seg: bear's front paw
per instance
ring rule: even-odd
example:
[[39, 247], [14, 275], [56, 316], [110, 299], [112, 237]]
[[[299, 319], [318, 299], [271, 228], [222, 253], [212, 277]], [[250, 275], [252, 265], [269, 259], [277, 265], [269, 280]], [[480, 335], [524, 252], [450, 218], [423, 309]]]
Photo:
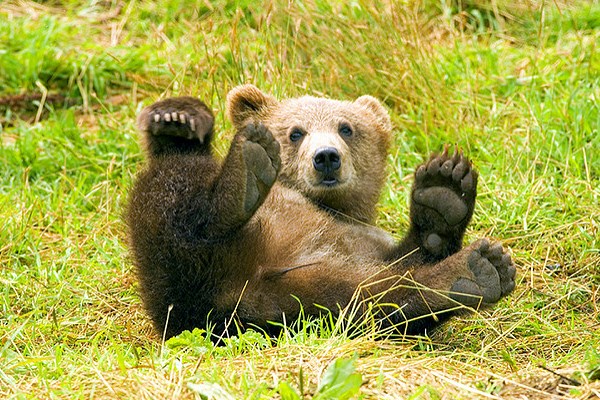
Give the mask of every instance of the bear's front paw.
[[213, 114], [210, 110], [204, 103], [197, 99], [192, 97], [176, 97], [159, 101], [145, 108], [138, 118], [138, 125], [140, 130], [154, 136], [167, 136], [178, 137], [190, 140], [197, 140], [201, 143], [204, 143], [205, 138], [211, 134], [213, 128], [214, 120]]
[[471, 252], [467, 258], [467, 264], [472, 276], [468, 278], [460, 278], [452, 285], [450, 297], [454, 300], [468, 306], [476, 307], [481, 304], [491, 304], [496, 302], [502, 297], [512, 292], [515, 287], [515, 280], [516, 270], [509, 254], [499, 243], [495, 243], [491, 244], [486, 238], [475, 243]]
[[418, 167], [415, 173], [415, 181], [412, 193], [411, 216], [413, 226], [422, 242], [423, 247], [432, 254], [444, 257], [459, 249], [465, 229], [474, 209], [478, 172], [472, 168], [471, 163], [461, 152], [456, 151], [452, 157], [448, 155], [447, 146], [441, 155], [433, 155], [428, 162]]
[[241, 134], [245, 139], [242, 144], [242, 151], [247, 173], [246, 194], [244, 205], [246, 212], [253, 212], [262, 201], [275, 181], [281, 165], [280, 154], [280, 145], [267, 128], [261, 124], [249, 124], [242, 130]]

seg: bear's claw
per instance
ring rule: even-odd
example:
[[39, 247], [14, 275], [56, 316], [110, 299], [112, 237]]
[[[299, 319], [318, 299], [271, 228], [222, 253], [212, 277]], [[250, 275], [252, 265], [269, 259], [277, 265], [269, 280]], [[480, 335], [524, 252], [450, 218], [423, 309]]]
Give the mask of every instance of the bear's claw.
[[144, 109], [138, 118], [138, 125], [141, 130], [153, 136], [171, 136], [184, 138], [190, 140], [197, 140], [204, 144], [205, 138], [211, 134], [214, 122], [214, 118], [211, 112], [206, 105], [196, 98], [190, 97], [179, 97], [177, 98], [169, 98], [155, 103]]
[[150, 133], [154, 135], [160, 135], [164, 134], [164, 126], [161, 126], [161, 120], [163, 125], [166, 123], [170, 123], [173, 125], [180, 125], [174, 129], [169, 131], [171, 136], [178, 136], [186, 138], [190, 140], [196, 138], [202, 143], [204, 139], [205, 133], [196, 131], [196, 123], [194, 117], [192, 117], [186, 112], [168, 112], [162, 113], [159, 111], [153, 114], [154, 126], [151, 126]]

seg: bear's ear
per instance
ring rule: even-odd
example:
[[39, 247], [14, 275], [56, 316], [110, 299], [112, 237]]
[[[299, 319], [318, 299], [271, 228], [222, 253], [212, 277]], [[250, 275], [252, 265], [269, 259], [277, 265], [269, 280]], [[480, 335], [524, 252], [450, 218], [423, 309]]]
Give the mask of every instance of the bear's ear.
[[247, 84], [236, 87], [229, 92], [227, 96], [227, 112], [230, 119], [238, 130], [251, 121], [265, 116], [268, 109], [278, 104], [277, 100], [273, 97], [264, 93], [254, 85]]
[[387, 111], [380, 101], [373, 97], [368, 95], [364, 95], [356, 99], [354, 103], [366, 108], [373, 113], [379, 123], [383, 129], [387, 131], [391, 131], [392, 127], [391, 121], [389, 115]]

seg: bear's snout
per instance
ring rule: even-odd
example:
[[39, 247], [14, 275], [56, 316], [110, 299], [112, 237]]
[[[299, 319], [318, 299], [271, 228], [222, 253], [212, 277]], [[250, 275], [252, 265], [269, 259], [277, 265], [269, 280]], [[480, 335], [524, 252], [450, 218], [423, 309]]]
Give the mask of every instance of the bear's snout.
[[313, 157], [313, 166], [318, 172], [322, 173], [324, 177], [324, 181], [329, 179], [333, 179], [333, 175], [341, 166], [341, 158], [339, 153], [337, 149], [333, 147], [324, 147], [317, 149]]

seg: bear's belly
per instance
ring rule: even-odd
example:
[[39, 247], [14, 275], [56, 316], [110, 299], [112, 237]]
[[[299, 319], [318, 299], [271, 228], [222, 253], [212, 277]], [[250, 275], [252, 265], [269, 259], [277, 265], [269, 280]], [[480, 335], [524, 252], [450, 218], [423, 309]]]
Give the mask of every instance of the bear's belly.
[[222, 284], [220, 293], [216, 298], [215, 304], [219, 310], [233, 310], [238, 305], [238, 314], [256, 324], [260, 322], [251, 318], [258, 312], [265, 320], [279, 321], [283, 312], [295, 314], [299, 298], [305, 308], [317, 303], [333, 310], [337, 303], [349, 300], [358, 283], [367, 281], [385, 269], [387, 256], [391, 253], [395, 241], [385, 231], [368, 225], [343, 222], [319, 208], [295, 191], [275, 184], [265, 202], [251, 219], [235, 236], [229, 245], [222, 248], [226, 268], [235, 272]]
[[245, 247], [239, 254], [244, 253], [252, 255], [247, 261], [251, 264], [257, 263], [256, 267], [263, 273], [282, 271], [306, 265], [328, 264], [340, 262], [347, 263], [350, 267], [363, 264], [380, 264], [393, 249], [394, 240], [388, 233], [376, 227], [360, 223], [350, 223], [339, 220], [315, 205], [298, 192], [280, 185], [275, 185], [264, 203], [240, 233], [246, 238], [239, 243]]

